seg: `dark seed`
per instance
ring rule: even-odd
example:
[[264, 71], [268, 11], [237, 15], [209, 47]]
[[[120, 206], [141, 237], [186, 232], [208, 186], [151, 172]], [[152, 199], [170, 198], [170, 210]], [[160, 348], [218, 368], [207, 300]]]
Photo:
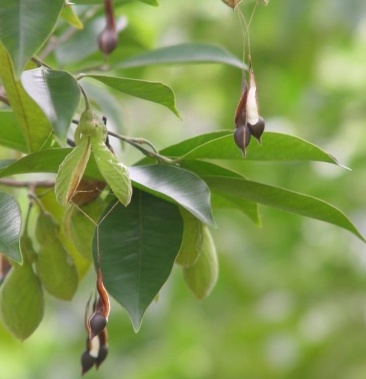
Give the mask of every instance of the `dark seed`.
[[101, 345], [100, 347], [98, 356], [96, 360], [96, 368], [98, 368], [106, 358], [108, 353], [108, 346], [106, 345]]
[[87, 372], [96, 364], [97, 358], [91, 356], [88, 351], [84, 351], [81, 357], [82, 371], [82, 375], [83, 375]]
[[246, 126], [239, 126], [239, 127], [235, 129], [234, 136], [235, 143], [236, 143], [238, 147], [242, 150], [244, 157], [246, 154], [246, 149], [250, 142], [251, 137], [251, 133], [250, 129]]
[[261, 142], [261, 137], [264, 131], [265, 127], [265, 123], [262, 117], [259, 117], [259, 119], [257, 123], [253, 125], [252, 125], [248, 123], [248, 127], [250, 130], [252, 135], [260, 142]]
[[90, 329], [92, 334], [88, 337], [91, 339], [95, 336], [96, 336], [103, 331], [107, 324], [107, 321], [103, 314], [99, 313], [100, 312], [96, 312], [91, 315], [91, 316], [89, 320]]
[[117, 46], [118, 42], [118, 35], [115, 29], [116, 28], [111, 28], [107, 26], [100, 34], [98, 38], [98, 43], [100, 51], [102, 52], [106, 55], [108, 55], [114, 51]]

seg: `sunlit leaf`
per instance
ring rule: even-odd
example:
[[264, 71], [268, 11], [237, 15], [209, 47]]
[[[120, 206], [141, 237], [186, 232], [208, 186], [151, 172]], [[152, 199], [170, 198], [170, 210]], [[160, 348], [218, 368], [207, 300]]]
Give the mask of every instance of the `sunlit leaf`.
[[332, 224], [349, 231], [362, 240], [366, 242], [364, 238], [357, 229], [345, 215], [338, 209], [324, 201], [311, 196], [299, 193], [281, 188], [255, 182], [236, 178], [211, 177], [209, 176], [204, 178], [212, 190], [222, 193], [228, 193], [236, 197], [238, 202], [242, 199], [247, 199], [284, 211], [323, 221]]
[[91, 152], [90, 138], [84, 137], [80, 142], [70, 153], [60, 165], [58, 171], [55, 184], [55, 192], [57, 200], [61, 206], [65, 206], [70, 202], [76, 191], [85, 171]]
[[64, 71], [50, 70], [46, 68], [38, 68], [33, 70], [29, 70], [22, 73], [21, 80], [24, 88], [28, 94], [39, 106], [43, 111], [52, 125], [56, 135], [62, 139], [65, 139], [70, 123], [79, 103], [80, 93], [79, 87], [75, 79], [68, 73]]
[[98, 75], [88, 75], [84, 74], [80, 77], [89, 77], [99, 81], [108, 86], [118, 91], [143, 99], [163, 105], [169, 109], [178, 117], [180, 116], [176, 108], [175, 95], [171, 88], [162, 83], [136, 79]]
[[109, 150], [104, 141], [99, 140], [97, 136], [91, 136], [91, 142], [93, 155], [99, 170], [107, 183], [111, 188], [116, 197], [123, 205], [127, 206], [131, 200], [132, 192], [132, 187], [129, 172], [126, 166], [122, 164], [110, 150]]
[[11, 196], [5, 193], [0, 192], [0, 212], [1, 216], [0, 221], [0, 252], [11, 259], [19, 263], [23, 262], [22, 261], [22, 256], [20, 250], [19, 243], [21, 228], [22, 219], [21, 212], [18, 202]]
[[64, 19], [71, 25], [77, 29], [83, 29], [83, 23], [75, 12], [73, 6], [70, 4], [65, 4], [61, 12], [60, 17]]
[[0, 111], [0, 123], [2, 127], [0, 127], [0, 145], [14, 149], [25, 153], [27, 152], [27, 148], [24, 137], [13, 112], [9, 111]]
[[14, 74], [9, 56], [0, 43], [0, 77], [4, 86], [6, 94], [17, 121], [20, 127], [26, 143], [28, 152], [36, 151], [42, 148], [49, 138], [52, 132], [51, 126], [44, 114], [38, 106], [28, 95], [22, 86], [20, 81], [16, 80]]
[[204, 44], [181, 44], [161, 48], [145, 52], [127, 59], [116, 65], [116, 68], [128, 68], [152, 65], [172, 64], [195, 63], [218, 63], [230, 65], [242, 69], [246, 67], [241, 60], [232, 55], [222, 48], [216, 46]]
[[0, 3], [0, 39], [9, 53], [14, 64], [14, 69], [17, 77], [19, 77], [22, 70], [27, 62], [37, 51], [43, 44], [51, 33], [64, 4], [64, 0], [54, 0], [50, 1], [46, 0], [8, 0]]
[[181, 159], [232, 159], [245, 161], [249, 160], [270, 161], [320, 161], [340, 165], [338, 161], [331, 155], [325, 152], [315, 145], [298, 137], [280, 133], [272, 132], [267, 132], [262, 135], [262, 146], [257, 143], [253, 143], [248, 147], [246, 156], [244, 159], [241, 152], [234, 143], [233, 134], [231, 131], [220, 131], [197, 136], [168, 147], [160, 152], [163, 155], [174, 157], [181, 157]]
[[[139, 330], [144, 313], [154, 299], [169, 276], [181, 243], [183, 228], [182, 220], [177, 206], [141, 191], [135, 190], [129, 207], [118, 204], [99, 226], [99, 246], [94, 245], [94, 257], [99, 251], [101, 267], [106, 288], [113, 297], [127, 309], [135, 329]], [[106, 214], [111, 210], [107, 209]]]

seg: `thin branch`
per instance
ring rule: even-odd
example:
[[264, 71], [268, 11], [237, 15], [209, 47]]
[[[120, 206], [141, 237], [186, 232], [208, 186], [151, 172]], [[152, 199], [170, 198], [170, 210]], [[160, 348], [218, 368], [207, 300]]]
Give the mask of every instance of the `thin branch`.
[[12, 179], [0, 179], [0, 185], [2, 185], [17, 188], [25, 188], [44, 187], [49, 188], [54, 187], [55, 183], [55, 182], [50, 180], [36, 181], [20, 181]]
[[5, 103], [5, 104], [10, 106], [9, 100], [8, 99], [6, 95], [1, 93], [0, 94], [0, 101], [4, 103]]
[[[131, 145], [139, 150], [145, 155], [152, 158], [156, 159], [163, 163], [169, 164], [173, 164], [176, 162], [175, 161], [167, 157], [160, 155], [157, 150], [151, 142], [142, 138], [131, 138], [115, 133], [111, 131], [108, 131], [108, 134], [121, 140]], [[152, 150], [152, 151], [147, 149], [142, 146], [144, 144], [149, 146]]]

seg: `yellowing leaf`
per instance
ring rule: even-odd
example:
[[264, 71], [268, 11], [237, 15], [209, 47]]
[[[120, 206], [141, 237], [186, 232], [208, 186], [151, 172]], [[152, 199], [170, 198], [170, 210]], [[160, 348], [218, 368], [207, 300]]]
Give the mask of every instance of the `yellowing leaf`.
[[127, 168], [125, 167], [107, 147], [103, 140], [100, 140], [97, 135], [90, 137], [92, 147], [92, 151], [99, 170], [117, 198], [122, 204], [126, 206], [130, 203], [132, 194], [132, 187], [131, 182]]
[[55, 183], [55, 192], [57, 200], [61, 206], [65, 207], [71, 200], [75, 193], [84, 173], [91, 151], [90, 138], [85, 137], [80, 140], [80, 142], [66, 157], [64, 161], [60, 164]]

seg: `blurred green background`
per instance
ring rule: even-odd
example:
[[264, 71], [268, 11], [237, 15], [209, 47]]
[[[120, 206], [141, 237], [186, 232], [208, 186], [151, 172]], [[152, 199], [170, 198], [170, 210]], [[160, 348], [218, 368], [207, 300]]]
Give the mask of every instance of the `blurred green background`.
[[[215, 216], [219, 228], [213, 232], [219, 255], [220, 273], [218, 284], [210, 297], [199, 303], [185, 288], [181, 270], [176, 267], [156, 302], [148, 310], [140, 332], [135, 334], [125, 311], [114, 302], [108, 326], [110, 349], [109, 357], [98, 370], [87, 373], [87, 378], [130, 379], [219, 379], [256, 378], [362, 379], [366, 378], [366, 271], [365, 246], [350, 234], [333, 226], [261, 207], [262, 228], [255, 227], [243, 214], [216, 209]], [[293, 134], [313, 142], [334, 155], [353, 171], [318, 163], [256, 163], [252, 162], [222, 163], [245, 174], [252, 179], [310, 194], [328, 201], [341, 208], [365, 235], [366, 115], [366, 2], [362, 0], [271, 0], [268, 7], [258, 7], [250, 27], [251, 51], [256, 76], [260, 106], [268, 130]], [[233, 128], [233, 117], [240, 93], [242, 73], [236, 68], [215, 64], [153, 67], [122, 71], [117, 74], [162, 81], [174, 88], [183, 121], [177, 120], [168, 110], [142, 100], [120, 97], [119, 129], [131, 136], [144, 136], [160, 148], [187, 137], [214, 130]], [[242, 55], [243, 35], [238, 16], [219, 0], [162, 0], [157, 8], [138, 3], [118, 8], [118, 16], [127, 16], [128, 26], [120, 34], [120, 48], [114, 57], [130, 55], [140, 50], [187, 42], [200, 42], [221, 45], [238, 57]], [[80, 358], [86, 339], [83, 323], [84, 306], [94, 285], [94, 277], [91, 272], [81, 283], [80, 290], [71, 303], [57, 301], [48, 296], [45, 319], [35, 334], [23, 343], [16, 341], [0, 325], [0, 379], [51, 379], [80, 377]], [[141, 156], [126, 147], [123, 155], [129, 164]], [[246, 17], [250, 17], [252, 8], [250, 4], [241, 8]], [[85, 58], [85, 62], [102, 57], [99, 52]], [[101, 109], [108, 116], [108, 109]]]

